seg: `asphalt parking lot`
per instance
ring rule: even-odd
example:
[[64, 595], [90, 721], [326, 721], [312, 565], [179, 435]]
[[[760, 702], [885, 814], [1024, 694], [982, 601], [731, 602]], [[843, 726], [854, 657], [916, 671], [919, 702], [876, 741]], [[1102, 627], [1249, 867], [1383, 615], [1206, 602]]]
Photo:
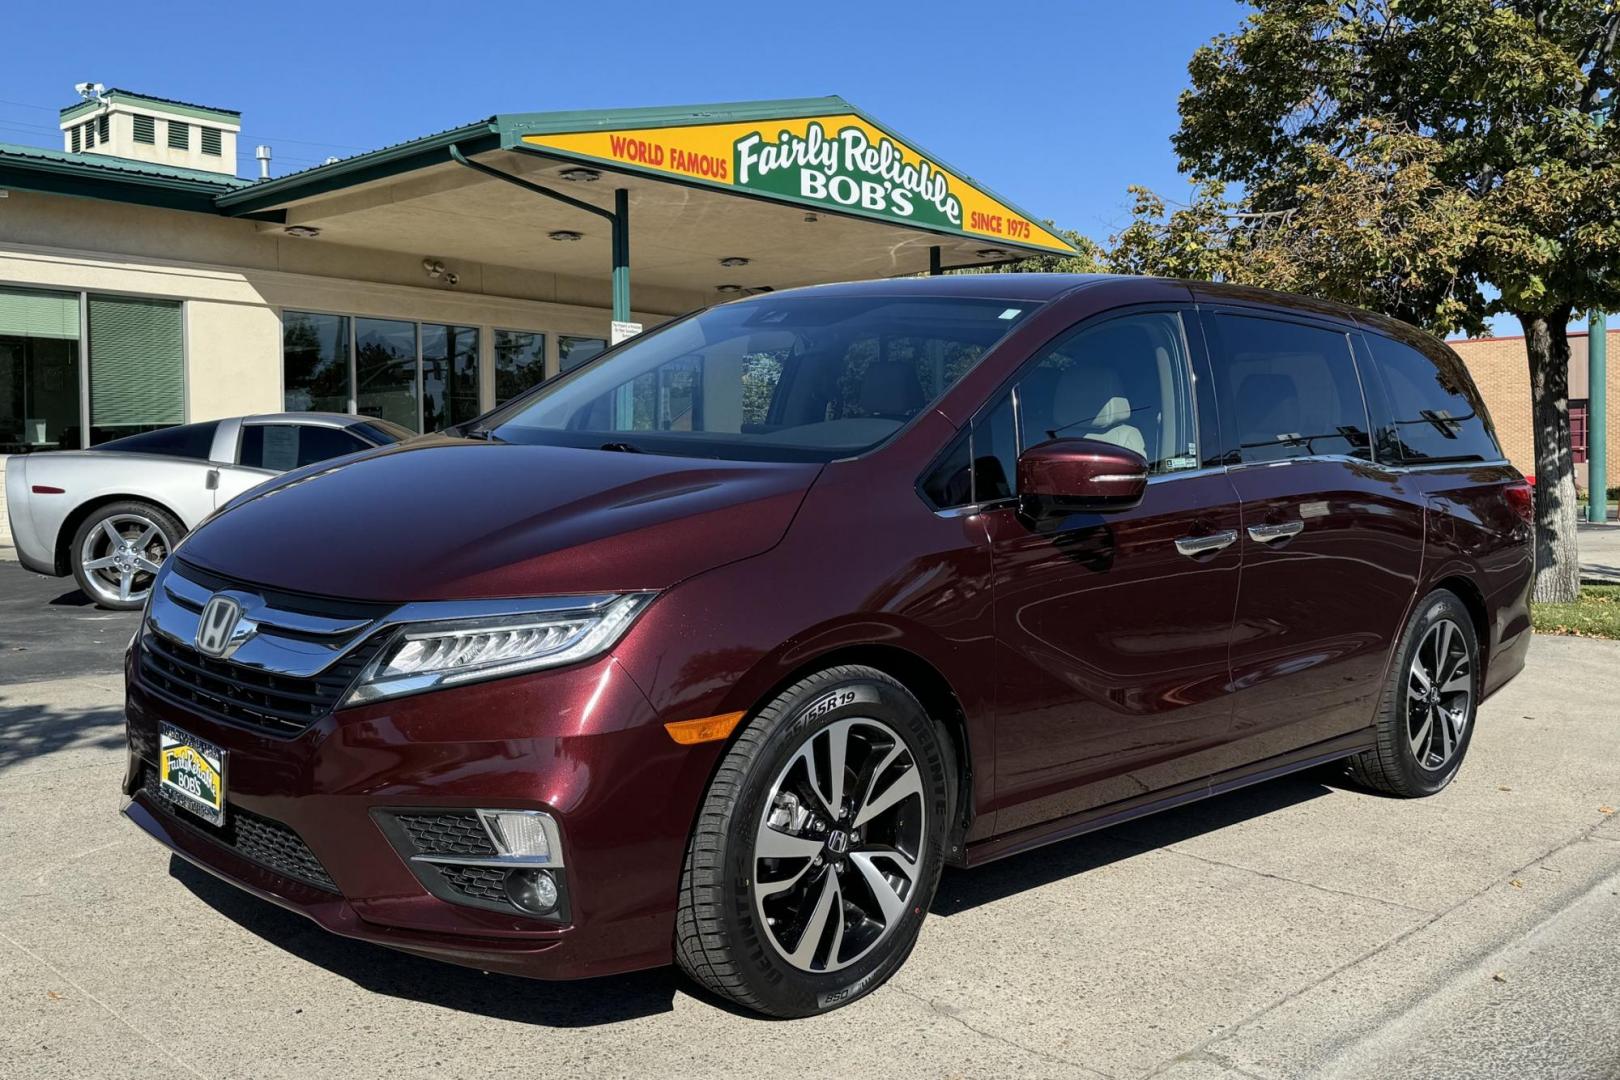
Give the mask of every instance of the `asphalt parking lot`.
[[1327, 772], [1290, 778], [965, 873], [948, 874], [916, 952], [892, 984], [847, 1009], [811, 1021], [766, 1022], [725, 1009], [669, 970], [583, 983], [545, 984], [464, 971], [340, 939], [174, 860], [121, 817], [120, 655], [135, 620], [76, 604], [71, 586], [0, 564], [0, 1016], [0, 1076], [89, 1077], [877, 1076], [970, 1077], [1614, 1077], [1620, 1074], [1620, 813], [1620, 643], [1540, 638], [1527, 673], [1484, 707], [1470, 756], [1454, 786], [1437, 798], [1409, 803], [1367, 794]]

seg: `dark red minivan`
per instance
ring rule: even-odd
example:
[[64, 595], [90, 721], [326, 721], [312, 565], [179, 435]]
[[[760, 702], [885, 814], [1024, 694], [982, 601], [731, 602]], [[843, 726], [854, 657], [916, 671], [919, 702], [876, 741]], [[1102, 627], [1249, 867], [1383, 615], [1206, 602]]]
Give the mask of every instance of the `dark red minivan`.
[[238, 499], [185, 540], [163, 568], [127, 662], [128, 816], [185, 859], [340, 934], [487, 970], [566, 979], [677, 962], [703, 985], [749, 1008], [789, 1017], [835, 1008], [879, 986], [908, 956], [946, 863], [969, 866], [1298, 769], [1345, 759], [1356, 781], [1404, 797], [1439, 792], [1463, 762], [1479, 702], [1521, 670], [1530, 639], [1530, 490], [1503, 455], [1465, 367], [1441, 342], [1388, 319], [1304, 299], [1231, 287], [1140, 278], [988, 274], [874, 282], [760, 295], [690, 315], [644, 335], [453, 433], [291, 473]]

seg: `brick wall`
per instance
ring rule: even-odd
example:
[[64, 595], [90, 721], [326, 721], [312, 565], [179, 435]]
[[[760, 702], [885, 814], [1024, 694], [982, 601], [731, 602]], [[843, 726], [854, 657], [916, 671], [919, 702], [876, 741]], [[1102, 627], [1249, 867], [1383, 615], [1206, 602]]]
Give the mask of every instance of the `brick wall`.
[[[1522, 336], [1452, 341], [1448, 343], [1462, 356], [1489, 409], [1507, 457], [1524, 473], [1534, 472], [1534, 447], [1527, 357]], [[1607, 336], [1607, 467], [1609, 487], [1620, 486], [1620, 329], [1609, 329]], [[1571, 335], [1570, 398], [1589, 398], [1587, 383], [1587, 334]], [[1577, 484], [1586, 487], [1586, 467], [1577, 465]]]

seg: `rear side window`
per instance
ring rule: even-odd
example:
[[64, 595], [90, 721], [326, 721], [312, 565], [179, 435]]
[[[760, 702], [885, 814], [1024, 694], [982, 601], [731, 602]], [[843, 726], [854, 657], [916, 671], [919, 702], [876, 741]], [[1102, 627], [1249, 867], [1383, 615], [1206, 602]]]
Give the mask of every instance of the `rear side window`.
[[369, 448], [365, 442], [341, 429], [310, 425], [284, 424], [255, 424], [244, 426], [241, 438], [240, 465], [281, 472]]
[[1369, 332], [1366, 338], [1385, 385], [1397, 452], [1404, 464], [1466, 460], [1496, 460], [1502, 456], [1478, 393], [1460, 361], [1447, 353], [1432, 357], [1401, 342]]
[[204, 461], [209, 460], [218, 424], [211, 422], [174, 426], [129, 436], [101, 444], [97, 450], [132, 452], [184, 458]]
[[1347, 334], [1337, 330], [1276, 319], [1220, 312], [1207, 319], [1226, 462], [1230, 464], [1276, 461], [1309, 456], [1340, 455], [1371, 459], [1367, 413]]

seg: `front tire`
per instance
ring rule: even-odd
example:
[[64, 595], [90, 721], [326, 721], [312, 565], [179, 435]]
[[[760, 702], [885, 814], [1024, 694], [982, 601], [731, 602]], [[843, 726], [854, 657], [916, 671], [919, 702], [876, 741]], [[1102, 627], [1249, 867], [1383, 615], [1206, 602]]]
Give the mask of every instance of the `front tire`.
[[184, 535], [184, 527], [169, 512], [144, 501], [131, 500], [112, 503], [96, 509], [78, 526], [69, 552], [73, 575], [82, 590], [101, 608], [131, 611], [143, 607], [160, 565]]
[[899, 968], [914, 944], [941, 875], [950, 816], [954, 764], [947, 740], [914, 696], [892, 677], [869, 667], [841, 666], [816, 673], [788, 688], [752, 717], [723, 758], [703, 804], [688, 848], [677, 916], [676, 961], [698, 983], [748, 1009], [792, 1018], [829, 1011], [872, 991]]
[[1377, 746], [1350, 759], [1350, 776], [1364, 785], [1400, 797], [1422, 797], [1438, 793], [1454, 779], [1471, 742], [1480, 694], [1479, 648], [1470, 613], [1455, 594], [1442, 588], [1431, 593], [1420, 602], [1398, 645], [1376, 722]]

